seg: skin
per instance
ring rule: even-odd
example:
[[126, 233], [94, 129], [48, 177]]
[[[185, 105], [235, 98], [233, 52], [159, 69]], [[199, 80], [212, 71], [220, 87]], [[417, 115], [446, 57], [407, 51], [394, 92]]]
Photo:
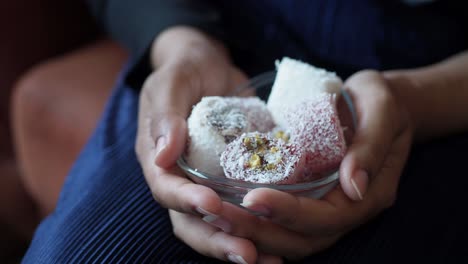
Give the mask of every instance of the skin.
[[[27, 192], [32, 198], [37, 209], [33, 227], [37, 224], [39, 220], [50, 214], [54, 209], [63, 183], [68, 172], [79, 153], [93, 131], [99, 119], [114, 82], [126, 58], [126, 53], [120, 46], [109, 40], [99, 40], [94, 43], [63, 56], [52, 59], [37, 66], [22, 77], [15, 87], [12, 104], [12, 115], [15, 145], [21, 180]], [[41, 117], [38, 123], [37, 115]]]
[[[366, 70], [357, 73], [345, 81], [345, 87], [352, 96], [358, 116], [358, 123], [353, 140], [340, 168], [340, 185], [320, 200], [298, 197], [270, 189], [254, 189], [245, 196], [243, 205], [264, 215], [256, 217], [239, 208], [224, 202], [209, 188], [195, 184], [185, 178], [175, 165], [176, 158], [182, 153], [187, 137], [187, 127], [185, 121], [189, 114], [191, 106], [206, 95], [224, 95], [233, 87], [246, 78], [231, 63], [226, 51], [221, 44], [194, 29], [183, 27], [173, 27], [158, 36], [152, 47], [152, 60], [155, 70], [148, 78], [142, 90], [136, 150], [146, 178], [155, 199], [169, 210], [175, 233], [179, 238], [201, 254], [236, 263], [267, 263], [282, 263], [281, 257], [299, 259], [330, 246], [346, 233], [365, 222], [393, 204], [401, 172], [405, 164], [413, 140], [423, 140], [468, 129], [468, 115], [464, 106], [468, 101], [468, 78], [462, 70], [468, 68], [468, 54], [460, 54], [443, 62], [420, 69], [381, 72]], [[457, 98], [450, 96], [456, 92]]]

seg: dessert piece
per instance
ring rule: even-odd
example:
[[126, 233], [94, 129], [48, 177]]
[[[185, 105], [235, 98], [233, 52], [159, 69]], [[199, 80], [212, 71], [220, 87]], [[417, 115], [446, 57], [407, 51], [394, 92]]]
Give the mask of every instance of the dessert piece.
[[285, 57], [277, 65], [277, 74], [268, 100], [267, 105], [277, 125], [282, 127], [286, 127], [285, 107], [289, 107], [294, 105], [303, 100], [311, 99], [323, 93], [338, 93], [343, 84], [340, 78], [334, 73], [313, 66], [303, 62]]
[[204, 172], [216, 175], [222, 175], [223, 171], [219, 163], [220, 157], [226, 146], [228, 144], [243, 133], [253, 131], [267, 132], [271, 130], [274, 126], [273, 120], [263, 101], [256, 97], [238, 98], [240, 97], [222, 97], [215, 96], [211, 97], [204, 97], [193, 109], [188, 121], [189, 138], [186, 159], [189, 165]]
[[331, 171], [337, 169], [346, 152], [346, 144], [342, 128], [341, 127], [336, 107], [336, 95], [327, 93], [323, 93], [314, 98], [303, 101], [290, 108], [286, 115], [288, 124], [291, 134], [290, 142], [298, 145], [304, 147], [306, 159], [305, 166], [305, 171], [312, 174], [319, 173], [326, 173]]
[[257, 97], [204, 97], [194, 108], [188, 120], [189, 139], [186, 155], [186, 161], [191, 167], [213, 175], [224, 175], [228, 178], [256, 183], [279, 184], [292, 184], [310, 181], [336, 170], [345, 154], [346, 145], [336, 107], [336, 99], [343, 82], [335, 74], [289, 58], [284, 58], [277, 64], [278, 72], [267, 105]]
[[289, 143], [290, 137], [290, 132], [287, 130], [283, 128], [279, 127], [276, 127], [269, 133], [271, 137], [275, 138], [284, 142], [285, 143]]
[[303, 150], [295, 144], [286, 144], [283, 140], [275, 138], [266, 133], [253, 132], [253, 133], [242, 134], [239, 138], [230, 143], [222, 154], [221, 159], [221, 164], [224, 169], [225, 175], [228, 178], [258, 183], [290, 184], [302, 181], [302, 169], [304, 166]]

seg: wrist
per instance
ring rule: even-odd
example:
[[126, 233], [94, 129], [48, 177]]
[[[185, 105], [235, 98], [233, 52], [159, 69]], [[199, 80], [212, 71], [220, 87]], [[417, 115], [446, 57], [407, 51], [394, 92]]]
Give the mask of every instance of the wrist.
[[423, 98], [418, 92], [421, 88], [421, 83], [413, 77], [410, 71], [400, 70], [402, 71], [388, 71], [382, 72], [382, 74], [399, 105], [407, 115], [409, 124], [415, 137], [419, 137], [421, 133], [421, 127], [423, 123], [424, 113], [423, 109], [420, 107], [425, 104], [422, 102]]

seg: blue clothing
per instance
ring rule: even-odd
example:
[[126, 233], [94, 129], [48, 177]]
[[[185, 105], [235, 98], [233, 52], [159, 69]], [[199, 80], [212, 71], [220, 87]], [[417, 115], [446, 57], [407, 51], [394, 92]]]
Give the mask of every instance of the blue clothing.
[[155, 203], [146, 184], [134, 152], [134, 144], [136, 133], [136, 121], [138, 96], [134, 89], [124, 85], [121, 79], [106, 108], [105, 113], [98, 127], [76, 162], [70, 173], [64, 186], [55, 212], [44, 220], [37, 230], [30, 248], [22, 263], [121, 263], [175, 263], [170, 258], [184, 258], [197, 261], [184, 263], [209, 263], [209, 261], [190, 250], [173, 236], [167, 210]]
[[[287, 55], [321, 65], [344, 76], [363, 68], [387, 69], [397, 67], [413, 67], [433, 63], [468, 47], [466, 30], [457, 11], [449, 8], [450, 1], [441, 1], [429, 6], [415, 7], [406, 6], [397, 1], [348, 1], [344, 0], [302, 1], [263, 0], [259, 1], [219, 1], [226, 19], [225, 25], [232, 37], [228, 42], [233, 51], [236, 62], [252, 74], [273, 68], [273, 60]], [[126, 81], [128, 72], [135, 69], [131, 64], [123, 72], [109, 101], [104, 114], [94, 134], [85, 147], [66, 180], [55, 212], [42, 222], [22, 263], [214, 263], [219, 262], [199, 255], [174, 237], [167, 211], [154, 201], [146, 184], [134, 152], [137, 121], [138, 87], [131, 87]], [[401, 181], [396, 204], [369, 223], [350, 233], [328, 250], [307, 258], [303, 263], [399, 263], [414, 260], [418, 262], [461, 263], [468, 262], [463, 246], [468, 244], [467, 216], [463, 213], [465, 194], [468, 183], [464, 166], [468, 141], [467, 134], [436, 141], [416, 147], [413, 151]], [[243, 13], [252, 24], [244, 39], [239, 37], [242, 26], [239, 20], [229, 19]], [[265, 53], [251, 56], [257, 52], [255, 43], [265, 48]]]
[[286, 55], [307, 61], [334, 71], [344, 78], [359, 70], [367, 68], [382, 70], [423, 66], [442, 60], [468, 47], [468, 23], [465, 17], [468, 11], [468, 3], [464, 1], [437, 1], [433, 4], [413, 7], [396, 0], [296, 0], [292, 1], [274, 0], [261, 0], [255, 1], [240, 0], [236, 1], [216, 1], [222, 3], [220, 8], [225, 19], [225, 28], [230, 36], [227, 40], [233, 50], [234, 59], [242, 58], [239, 65], [253, 73], [274, 69], [273, 61]]

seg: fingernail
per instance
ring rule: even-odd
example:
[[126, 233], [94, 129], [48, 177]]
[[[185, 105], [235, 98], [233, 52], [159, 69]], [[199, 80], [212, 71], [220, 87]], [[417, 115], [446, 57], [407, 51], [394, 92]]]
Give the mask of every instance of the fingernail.
[[225, 219], [221, 217], [212, 215], [210, 215], [203, 217], [202, 220], [209, 224], [218, 228], [227, 233], [229, 233], [231, 230], [231, 224]]
[[240, 264], [249, 264], [242, 258], [243, 257], [234, 253], [228, 253], [227, 256], [227, 258], [230, 262]]
[[196, 207], [195, 209], [196, 211], [204, 216], [217, 216], [216, 214], [212, 213], [209, 211], [201, 207]]
[[166, 137], [164, 136], [160, 136], [157, 141], [156, 144], [156, 158], [161, 152], [161, 151], [165, 149], [166, 145]]
[[211, 225], [221, 229], [222, 230], [227, 233], [231, 231], [231, 225], [227, 220], [200, 207], [198, 207], [194, 210], [205, 216], [201, 219]]
[[271, 209], [266, 206], [252, 202], [248, 201], [241, 203], [240, 205], [250, 211], [254, 214], [258, 216], [270, 217], [271, 215]]
[[359, 170], [350, 180], [353, 187], [355, 191], [358, 196], [359, 200], [363, 200], [365, 194], [367, 189], [368, 181], [369, 180], [367, 172], [363, 170]]

